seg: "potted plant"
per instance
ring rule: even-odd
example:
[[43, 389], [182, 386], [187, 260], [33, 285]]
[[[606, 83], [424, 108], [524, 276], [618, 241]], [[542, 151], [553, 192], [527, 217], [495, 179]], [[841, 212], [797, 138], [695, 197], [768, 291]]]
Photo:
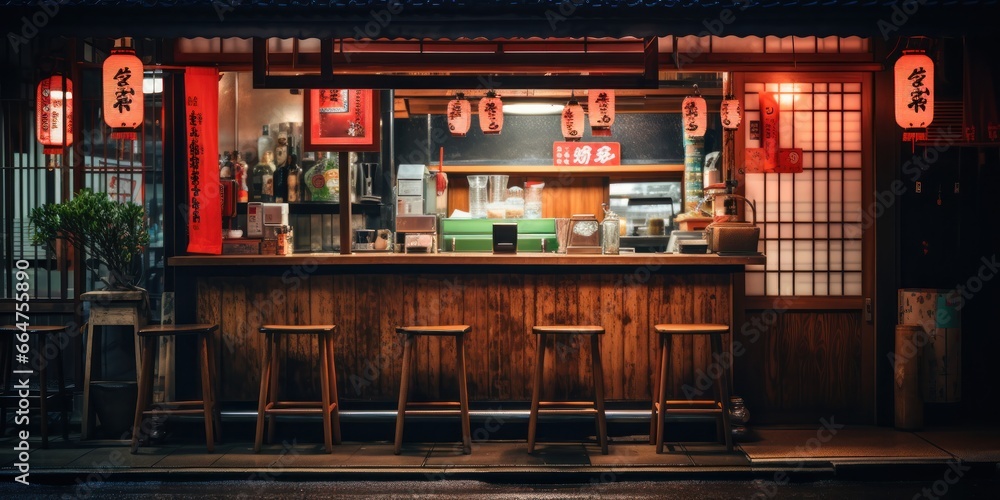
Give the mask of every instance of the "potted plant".
[[130, 202], [120, 203], [113, 200], [105, 193], [97, 193], [85, 188], [68, 202], [57, 204], [48, 204], [32, 210], [28, 218], [35, 229], [31, 239], [34, 244], [48, 244], [54, 247], [56, 240], [65, 239], [76, 248], [86, 250], [88, 268], [99, 273], [102, 265], [109, 275], [100, 277], [109, 290], [139, 290], [138, 284], [142, 277], [143, 253], [150, 241], [143, 206]]

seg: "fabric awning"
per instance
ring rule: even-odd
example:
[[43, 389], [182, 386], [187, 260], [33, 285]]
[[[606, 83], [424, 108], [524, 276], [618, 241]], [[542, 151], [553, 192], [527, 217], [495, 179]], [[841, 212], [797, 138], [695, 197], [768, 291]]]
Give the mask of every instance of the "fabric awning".
[[412, 38], [451, 39], [466, 37], [604, 37], [686, 35], [862, 36], [867, 37], [993, 35], [1000, 10], [999, 0], [418, 0], [414, 1], [354, 0], [50, 0], [0, 0], [5, 33], [23, 34], [27, 22], [47, 34], [106, 37], [128, 36], [165, 38], [194, 37], [375, 38]]

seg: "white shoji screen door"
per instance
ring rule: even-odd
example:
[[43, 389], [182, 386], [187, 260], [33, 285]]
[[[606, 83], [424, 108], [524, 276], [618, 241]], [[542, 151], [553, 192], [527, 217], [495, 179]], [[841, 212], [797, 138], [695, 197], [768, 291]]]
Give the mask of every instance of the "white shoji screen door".
[[746, 292], [750, 297], [773, 296], [852, 298], [850, 304], [869, 294], [865, 286], [864, 265], [870, 229], [862, 226], [862, 207], [867, 205], [865, 193], [870, 193], [871, 166], [869, 85], [861, 74], [787, 75], [748, 76], [743, 84], [747, 126], [742, 127], [744, 147], [761, 147], [759, 138], [751, 137], [750, 123], [761, 119], [759, 94], [770, 91], [779, 105], [779, 148], [802, 148], [804, 170], [800, 173], [745, 173], [745, 195], [756, 201], [761, 235], [760, 250], [767, 255], [767, 264], [747, 267]]

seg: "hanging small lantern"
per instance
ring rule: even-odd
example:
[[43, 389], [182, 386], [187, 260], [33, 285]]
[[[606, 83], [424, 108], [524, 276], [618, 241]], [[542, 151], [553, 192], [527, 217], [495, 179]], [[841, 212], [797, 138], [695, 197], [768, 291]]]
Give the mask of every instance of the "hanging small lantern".
[[457, 93], [456, 98], [448, 102], [447, 115], [448, 125], [451, 135], [457, 137], [465, 137], [471, 126], [471, 106], [470, 101], [466, 100], [463, 93]]
[[721, 122], [723, 129], [730, 130], [738, 129], [741, 122], [741, 109], [740, 100], [734, 99], [731, 95], [726, 97], [726, 99], [722, 100], [720, 110]]
[[73, 122], [73, 89], [71, 80], [57, 73], [40, 81], [36, 90], [36, 137], [43, 147], [43, 153], [47, 155], [56, 155], [61, 153], [63, 148], [70, 146], [73, 142], [73, 134], [72, 130]]
[[611, 127], [614, 123], [615, 119], [615, 91], [611, 89], [604, 89], [596, 90], [592, 89], [588, 91], [588, 106], [589, 120], [592, 135], [596, 137], [606, 137], [611, 136]]
[[582, 107], [575, 98], [576, 97], [572, 97], [564, 107], [561, 117], [561, 127], [562, 133], [566, 141], [580, 141], [583, 135], [583, 131], [582, 127], [585, 115]]
[[105, 122], [112, 128], [111, 139], [136, 140], [136, 130], [143, 122], [144, 105], [142, 84], [143, 80], [143, 64], [135, 55], [131, 38], [117, 39], [109, 57], [105, 61], [103, 67], [103, 110]]
[[684, 99], [682, 103], [682, 122], [685, 133], [687, 137], [704, 137], [707, 127], [707, 107], [705, 99], [701, 97], [697, 84], [694, 87], [695, 94]]
[[934, 115], [934, 63], [922, 50], [903, 50], [904, 55], [898, 59], [894, 67], [895, 81], [895, 115], [897, 124], [904, 129], [903, 140], [913, 142], [927, 139], [927, 128], [932, 122]]
[[479, 120], [481, 129], [485, 135], [497, 135], [501, 133], [504, 121], [503, 112], [503, 104], [501, 98], [497, 95], [495, 91], [491, 90], [479, 101]]

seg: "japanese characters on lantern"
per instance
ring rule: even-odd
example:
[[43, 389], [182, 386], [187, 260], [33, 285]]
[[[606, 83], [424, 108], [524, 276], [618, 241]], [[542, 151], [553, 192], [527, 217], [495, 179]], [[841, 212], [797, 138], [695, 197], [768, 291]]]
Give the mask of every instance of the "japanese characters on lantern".
[[142, 83], [143, 79], [143, 64], [135, 55], [130, 37], [116, 40], [115, 45], [103, 66], [103, 111], [105, 122], [112, 128], [111, 139], [136, 140], [136, 128], [142, 124], [144, 103]]
[[447, 117], [449, 130], [452, 136], [459, 137], [465, 137], [471, 126], [471, 103], [465, 98], [463, 93], [457, 93], [455, 99], [449, 101], [447, 111]]
[[588, 106], [589, 120], [592, 135], [596, 137], [604, 137], [611, 136], [611, 127], [614, 123], [615, 119], [615, 91], [611, 89], [592, 89], [588, 91]]
[[56, 74], [40, 81], [36, 89], [36, 137], [43, 147], [43, 153], [47, 155], [61, 154], [62, 148], [69, 147], [73, 142], [72, 128], [73, 124], [73, 88], [71, 80], [62, 75]]
[[504, 121], [502, 100], [494, 91], [490, 90], [479, 102], [479, 120], [481, 129], [485, 135], [497, 135], [501, 133]]
[[739, 100], [728, 98], [723, 100], [722, 99], [720, 110], [721, 122], [723, 129], [730, 130], [734, 130], [738, 128], [741, 122], [741, 114], [742, 112]]
[[904, 55], [898, 59], [894, 67], [895, 83], [895, 115], [897, 124], [904, 129], [903, 140], [908, 141], [927, 140], [927, 128], [931, 123], [934, 117], [934, 63], [922, 50], [904, 50]]
[[683, 100], [681, 112], [682, 124], [686, 137], [704, 137], [707, 127], [707, 108], [705, 99], [701, 97], [696, 91], [696, 95], [687, 97]]
[[580, 141], [583, 135], [584, 113], [583, 108], [575, 98], [572, 98], [565, 106], [562, 112], [561, 121], [561, 128], [563, 136], [567, 141]]

